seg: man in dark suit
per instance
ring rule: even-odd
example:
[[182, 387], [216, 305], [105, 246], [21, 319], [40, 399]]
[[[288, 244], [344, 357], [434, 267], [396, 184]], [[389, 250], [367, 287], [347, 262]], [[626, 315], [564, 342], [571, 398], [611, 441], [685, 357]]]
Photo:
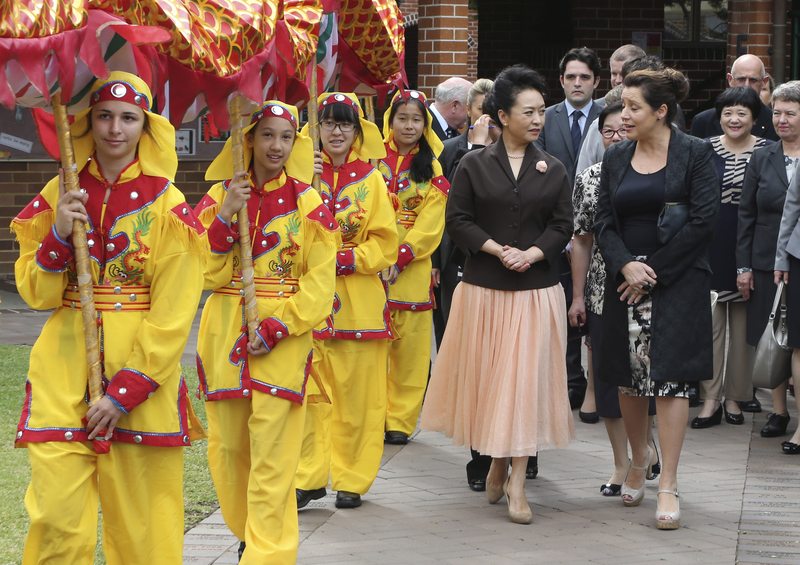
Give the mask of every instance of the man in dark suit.
[[[729, 87], [744, 86], [751, 86], [759, 95], [769, 80], [763, 63], [756, 55], [746, 54], [736, 59], [727, 75]], [[716, 115], [716, 111], [713, 107], [700, 113], [693, 119], [690, 131], [692, 135], [703, 139], [724, 134]], [[759, 117], [751, 129], [751, 134], [760, 137], [766, 138], [775, 141], [780, 141], [772, 122], [772, 109], [762, 103], [762, 107]]]
[[[571, 49], [560, 61], [560, 82], [564, 90], [565, 100], [546, 109], [544, 126], [535, 144], [561, 161], [567, 169], [570, 179], [574, 179], [576, 165], [582, 140], [602, 109], [602, 102], [593, 101], [593, 95], [600, 81], [601, 63], [594, 50], [584, 47]], [[581, 362], [581, 330], [568, 325], [568, 336], [566, 357], [570, 403], [573, 408], [580, 408], [584, 400], [587, 382]], [[572, 292], [571, 270], [566, 254], [562, 253], [558, 260], [561, 284], [564, 287], [568, 310], [571, 304]]]
[[437, 86], [435, 93], [435, 101], [428, 107], [434, 118], [432, 125], [433, 130], [441, 140], [451, 139], [459, 135], [459, 130], [466, 128], [467, 121], [466, 98], [472, 83], [462, 78], [452, 77]]
[[597, 117], [603, 106], [602, 101], [593, 101], [593, 96], [600, 80], [601, 64], [595, 52], [585, 47], [571, 49], [560, 61], [560, 80], [566, 99], [558, 104], [548, 107], [545, 114], [545, 124], [535, 144], [561, 161], [565, 166], [571, 179], [575, 177], [575, 167], [582, 140], [588, 130], [589, 126]]

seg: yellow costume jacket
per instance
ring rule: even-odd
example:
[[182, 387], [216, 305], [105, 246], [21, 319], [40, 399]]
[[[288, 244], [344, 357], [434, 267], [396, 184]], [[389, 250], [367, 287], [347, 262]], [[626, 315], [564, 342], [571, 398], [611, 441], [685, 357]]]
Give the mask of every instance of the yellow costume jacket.
[[446, 202], [450, 184], [443, 175], [439, 160], [433, 159], [434, 176], [429, 182], [417, 183], [410, 179], [409, 170], [417, 147], [408, 155], [400, 155], [395, 144], [393, 140], [386, 143], [387, 157], [380, 161], [378, 167], [384, 178], [396, 211], [396, 226], [399, 237], [399, 251], [396, 265], [400, 273], [395, 283], [389, 286], [388, 303], [390, 308], [419, 311], [429, 310], [434, 307], [431, 274], [431, 256], [440, 243], [444, 231]]
[[323, 153], [324, 166], [321, 181], [323, 202], [335, 216], [341, 232], [342, 244], [336, 255], [336, 291], [333, 307], [333, 327], [318, 328], [313, 334], [319, 339], [333, 337], [341, 339], [396, 339], [386, 299], [386, 291], [378, 273], [396, 262], [398, 242], [397, 231], [394, 226], [394, 212], [383, 181], [378, 171], [368, 163], [360, 160], [352, 150], [343, 166], [333, 167], [327, 154]]
[[[80, 171], [80, 186], [88, 192], [88, 239], [97, 312], [102, 366], [108, 398], [125, 413], [119, 420], [111, 441], [160, 446], [189, 445], [192, 414], [179, 364], [201, 296], [203, 261], [208, 253], [204, 229], [178, 189], [169, 180], [143, 174], [138, 160], [133, 162], [113, 185], [104, 179], [93, 159]], [[66, 441], [88, 441], [83, 420], [88, 409], [87, 370], [80, 303], [71, 243], [58, 238], [54, 225], [59, 190], [57, 177], [13, 220], [11, 227], [20, 241], [20, 256], [15, 266], [17, 289], [28, 304], [35, 309], [55, 308], [31, 352], [25, 402], [17, 433], [17, 446], [24, 447], [27, 442]], [[107, 187], [112, 186], [107, 205], [103, 203]]]
[[211, 253], [205, 276], [205, 288], [215, 290], [204, 306], [198, 342], [197, 363], [203, 395], [207, 401], [247, 397], [255, 390], [302, 404], [311, 365], [313, 330], [330, 316], [335, 285], [335, 255], [338, 239], [338, 227], [333, 216], [314, 189], [284, 173], [259, 188], [253, 187], [248, 206], [260, 324], [257, 335], [269, 352], [262, 356], [249, 356], [246, 349], [247, 337], [241, 276], [237, 222], [229, 226], [218, 215], [230, 180], [214, 185], [196, 208], [197, 215], [208, 229]]

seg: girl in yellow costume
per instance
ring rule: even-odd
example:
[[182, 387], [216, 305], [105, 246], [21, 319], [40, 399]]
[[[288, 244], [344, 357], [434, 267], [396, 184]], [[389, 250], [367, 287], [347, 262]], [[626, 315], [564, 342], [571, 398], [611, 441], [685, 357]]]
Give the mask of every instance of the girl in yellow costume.
[[338, 491], [335, 505], [341, 509], [361, 506], [361, 496], [368, 491], [378, 472], [383, 449], [382, 435], [386, 406], [387, 343], [396, 337], [386, 303], [386, 294], [379, 273], [397, 261], [397, 233], [394, 227], [394, 213], [381, 175], [366, 161], [385, 156], [379, 129], [366, 120], [355, 95], [342, 93], [330, 93], [319, 96], [319, 115], [323, 162], [321, 178], [323, 201], [334, 215], [341, 231], [342, 247], [336, 255], [337, 280], [333, 309], [333, 326], [315, 331], [314, 366], [330, 396], [331, 404], [319, 403], [309, 405], [301, 462], [298, 468], [297, 499], [300, 507], [324, 495], [330, 473], [332, 489]]
[[[33, 309], [54, 309], [31, 352], [25, 402], [16, 437], [18, 447], [28, 446], [32, 475], [25, 502], [31, 521], [23, 553], [23, 564], [51, 563], [92, 564], [97, 540], [98, 496], [103, 514], [103, 548], [108, 564], [152, 563], [181, 564], [183, 540], [183, 447], [193, 438], [191, 406], [179, 364], [199, 302], [204, 258], [207, 254], [205, 232], [180, 191], [171, 184], [177, 167], [174, 130], [167, 120], [151, 112], [151, 94], [146, 84], [134, 75], [114, 71], [108, 79], [93, 84], [89, 108], [77, 115], [72, 130], [81, 191], [66, 191], [57, 177], [11, 222], [20, 243], [20, 257], [15, 266], [17, 288]], [[71, 241], [73, 219], [86, 221], [106, 394], [92, 409], [87, 406], [87, 371], [80, 306]], [[96, 454], [92, 440], [101, 440], [100, 431], [111, 444], [108, 454]]]
[[388, 296], [394, 324], [402, 338], [391, 344], [389, 356], [388, 395], [385, 442], [404, 445], [416, 427], [428, 379], [430, 360], [433, 300], [431, 270], [431, 256], [440, 243], [444, 229], [444, 217], [449, 184], [437, 159], [444, 146], [431, 127], [433, 118], [427, 109], [424, 93], [412, 90], [396, 93], [384, 116], [384, 133], [387, 156], [378, 163], [396, 208], [396, 225], [400, 243], [397, 261], [388, 274], [389, 292]]
[[[195, 210], [208, 231], [212, 254], [205, 275], [205, 287], [214, 291], [204, 306], [199, 333], [197, 361], [209, 422], [208, 459], [223, 515], [229, 528], [239, 539], [242, 564], [294, 564], [300, 539], [294, 493], [294, 476], [300, 454], [306, 407], [303, 402], [312, 359], [312, 330], [331, 313], [335, 276], [335, 258], [338, 230], [334, 217], [309, 183], [313, 174], [313, 152], [310, 138], [297, 132], [298, 120], [296, 107], [270, 100], [254, 113], [245, 132], [245, 162], [250, 165], [249, 174], [233, 173], [231, 140], [208, 169], [206, 179], [232, 178], [213, 186]], [[260, 325], [256, 343], [248, 343], [241, 278], [238, 227], [233, 218], [247, 201]]]

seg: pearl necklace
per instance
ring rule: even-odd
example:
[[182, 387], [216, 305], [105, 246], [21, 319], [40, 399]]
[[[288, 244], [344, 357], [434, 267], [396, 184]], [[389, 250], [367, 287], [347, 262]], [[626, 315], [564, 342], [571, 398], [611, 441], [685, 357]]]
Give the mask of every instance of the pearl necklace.
[[525, 154], [519, 155], [515, 155], [507, 154], [510, 159], [521, 159], [525, 157]]

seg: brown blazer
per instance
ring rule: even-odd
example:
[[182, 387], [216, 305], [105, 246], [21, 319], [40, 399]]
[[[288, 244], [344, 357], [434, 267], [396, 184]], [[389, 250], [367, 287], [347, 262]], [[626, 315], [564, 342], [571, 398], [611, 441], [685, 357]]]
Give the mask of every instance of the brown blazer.
[[[566, 170], [561, 162], [532, 144], [527, 146], [518, 178], [514, 178], [502, 138], [487, 148], [468, 152], [462, 159], [453, 179], [446, 211], [446, 228], [451, 237], [467, 256], [462, 282], [491, 289], [512, 291], [543, 288], [556, 285], [559, 281], [555, 261], [570, 240], [573, 226], [571, 189]], [[536, 263], [522, 274], [505, 268], [499, 258], [479, 250], [488, 239], [523, 250], [535, 245], [544, 252], [546, 259]], [[535, 166], [542, 161], [548, 166], [543, 174]]]

